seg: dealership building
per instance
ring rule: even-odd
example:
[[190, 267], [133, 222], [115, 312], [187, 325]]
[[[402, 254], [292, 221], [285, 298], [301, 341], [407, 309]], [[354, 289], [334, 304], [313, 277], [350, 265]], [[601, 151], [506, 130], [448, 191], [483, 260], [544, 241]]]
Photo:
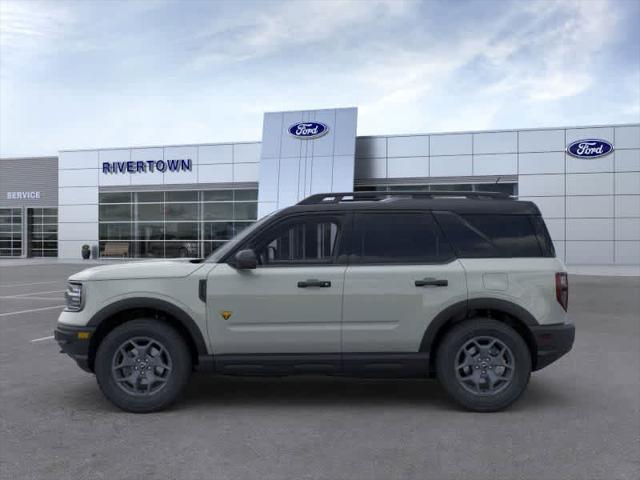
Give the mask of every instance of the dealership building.
[[640, 124], [612, 125], [399, 135], [357, 136], [357, 108], [265, 113], [261, 142], [252, 142], [65, 150], [52, 157], [0, 159], [0, 257], [38, 257], [81, 258], [82, 245], [89, 245], [100, 257], [198, 257], [205, 256], [261, 216], [296, 203], [310, 194], [324, 192], [405, 190], [482, 192], [496, 191], [535, 202], [541, 210], [559, 256], [568, 264], [640, 265]]

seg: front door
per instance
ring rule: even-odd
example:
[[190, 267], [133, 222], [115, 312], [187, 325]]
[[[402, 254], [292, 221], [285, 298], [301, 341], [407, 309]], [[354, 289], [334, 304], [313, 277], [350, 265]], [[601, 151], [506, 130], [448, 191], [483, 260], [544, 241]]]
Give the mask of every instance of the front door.
[[460, 262], [456, 260], [448, 243], [443, 237], [430, 212], [364, 212], [355, 215], [354, 230], [353, 255], [345, 277], [344, 315], [342, 348], [345, 354], [367, 352], [396, 353], [417, 353], [424, 333], [430, 320], [447, 307], [455, 303], [466, 300], [467, 294], [465, 272]]
[[340, 353], [342, 299], [346, 266], [338, 263], [345, 220], [344, 215], [306, 214], [284, 218], [265, 232], [248, 241], [242, 248], [253, 248], [258, 258], [258, 267], [253, 270], [238, 270], [228, 264], [219, 264], [209, 273], [207, 287], [208, 331], [215, 354], [279, 354]]

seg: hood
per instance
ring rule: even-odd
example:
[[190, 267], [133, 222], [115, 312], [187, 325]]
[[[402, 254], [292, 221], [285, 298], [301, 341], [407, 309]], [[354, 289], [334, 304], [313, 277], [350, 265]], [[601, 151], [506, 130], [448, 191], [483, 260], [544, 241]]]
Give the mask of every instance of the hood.
[[111, 265], [104, 265], [86, 269], [71, 276], [68, 280], [77, 281], [110, 280], [137, 279], [160, 278], [176, 278], [188, 276], [203, 265], [202, 263], [192, 263], [188, 260], [169, 260], [157, 261], [151, 260], [149, 261], [120, 263]]

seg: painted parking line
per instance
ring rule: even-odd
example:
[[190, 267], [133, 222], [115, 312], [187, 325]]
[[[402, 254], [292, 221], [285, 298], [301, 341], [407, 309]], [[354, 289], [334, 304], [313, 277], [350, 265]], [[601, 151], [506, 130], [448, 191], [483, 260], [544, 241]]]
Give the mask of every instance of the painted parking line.
[[54, 301], [58, 301], [62, 298], [58, 297], [53, 298], [49, 297], [36, 297], [16, 296], [2, 296], [4, 297], [0, 297], [0, 300], [41, 300]]
[[54, 339], [54, 336], [47, 336], [45, 337], [39, 338], [31, 340], [30, 342], [33, 343]]
[[0, 299], [16, 298], [20, 298], [24, 297], [31, 298], [30, 296], [35, 295], [42, 295], [54, 293], [62, 293], [66, 291], [67, 290], [57, 290], [55, 291], [35, 292], [19, 294], [7, 296], [0, 297]]
[[40, 311], [52, 309], [58, 309], [63, 308], [66, 306], [64, 305], [59, 305], [57, 306], [53, 306], [45, 307], [34, 309], [26, 310], [11, 312], [4, 313], [0, 313], [0, 317], [22, 314], [27, 313]]
[[61, 283], [59, 282], [61, 281], [57, 280], [56, 281], [38, 282], [29, 283], [15, 284], [0, 285], [0, 288], [18, 287], [25, 286], [37, 285], [46, 284]]

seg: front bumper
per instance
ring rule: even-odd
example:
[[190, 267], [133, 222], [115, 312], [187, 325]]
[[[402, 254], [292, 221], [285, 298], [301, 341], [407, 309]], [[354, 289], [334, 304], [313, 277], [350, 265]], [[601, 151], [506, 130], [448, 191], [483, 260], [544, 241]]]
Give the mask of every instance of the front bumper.
[[575, 326], [570, 323], [555, 325], [547, 325], [531, 327], [537, 346], [537, 358], [535, 362], [534, 370], [539, 370], [549, 365], [571, 350], [574, 343], [575, 335]]
[[54, 336], [61, 348], [61, 353], [65, 353], [75, 360], [79, 367], [88, 372], [92, 372], [89, 366], [89, 349], [90, 341], [95, 329], [90, 327], [84, 327], [58, 324], [54, 332]]

